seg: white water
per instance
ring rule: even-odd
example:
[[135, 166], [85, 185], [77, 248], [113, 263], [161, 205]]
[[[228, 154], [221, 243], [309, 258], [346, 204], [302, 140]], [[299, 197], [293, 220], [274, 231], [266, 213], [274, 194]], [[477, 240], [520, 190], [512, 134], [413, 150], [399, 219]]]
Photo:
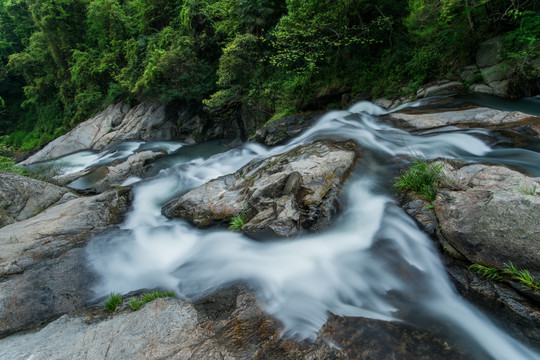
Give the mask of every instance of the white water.
[[406, 322], [422, 327], [438, 328], [439, 334], [458, 341], [474, 358], [515, 359], [531, 359], [538, 356], [497, 328], [477, 310], [460, 298], [453, 288], [430, 241], [381, 188], [380, 184], [388, 174], [379, 163], [366, 160], [364, 172], [357, 172], [346, 188], [347, 208], [330, 231], [291, 239], [256, 242], [238, 233], [219, 229], [197, 230], [181, 220], [168, 220], [160, 214], [162, 205], [174, 197], [219, 176], [233, 172], [255, 158], [263, 158], [290, 150], [298, 145], [329, 137], [349, 138], [375, 153], [390, 156], [440, 157], [469, 159], [490, 154], [491, 149], [483, 142], [463, 131], [459, 133], [451, 131], [431, 135], [415, 136], [379, 123], [373, 115], [383, 114], [384, 110], [369, 103], [359, 103], [349, 110], [327, 113], [312, 128], [286, 145], [268, 150], [261, 146], [252, 144], [204, 159], [197, 159], [162, 171], [159, 175], [136, 185], [133, 208], [120, 230], [103, 234], [90, 243], [88, 250], [90, 263], [102, 278], [95, 290], [98, 297], [114, 291], [123, 293], [142, 288], [160, 287], [172, 289], [191, 299], [230, 283], [241, 281], [251, 284], [255, 289], [264, 308], [282, 322], [287, 335], [313, 339], [330, 313]]

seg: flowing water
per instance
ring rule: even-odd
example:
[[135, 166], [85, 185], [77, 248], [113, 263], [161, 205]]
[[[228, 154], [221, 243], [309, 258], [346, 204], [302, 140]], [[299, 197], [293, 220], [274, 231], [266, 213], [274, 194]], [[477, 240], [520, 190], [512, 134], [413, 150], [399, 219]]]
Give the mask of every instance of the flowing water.
[[[88, 259], [101, 278], [95, 289], [97, 296], [104, 296], [112, 291], [123, 293], [137, 289], [158, 287], [172, 289], [190, 300], [228, 284], [242, 281], [254, 288], [264, 309], [282, 322], [287, 336], [315, 338], [329, 313], [404, 322], [428, 329], [461, 344], [474, 359], [532, 359], [538, 355], [497, 328], [491, 321], [458, 295], [449, 280], [432, 242], [395, 203], [390, 185], [397, 173], [396, 156], [406, 161], [412, 157], [431, 159], [441, 157], [475, 161], [499, 162], [519, 167], [540, 177], [540, 153], [518, 149], [492, 149], [485, 140], [489, 135], [486, 130], [446, 128], [414, 135], [380, 123], [377, 118], [385, 110], [364, 101], [346, 111], [334, 111], [323, 116], [314, 126], [286, 145], [268, 149], [255, 143], [212, 155], [218, 148], [198, 156], [196, 147], [188, 157], [188, 147], [181, 148], [183, 155], [177, 153], [162, 159], [154, 176], [135, 185], [133, 208], [120, 228], [95, 237], [88, 246]], [[170, 220], [161, 215], [161, 207], [169, 200], [216, 177], [233, 172], [254, 159], [267, 157], [285, 152], [299, 145], [330, 137], [355, 140], [364, 150], [365, 156], [347, 184], [344, 196], [347, 206], [331, 230], [294, 239], [279, 239], [257, 242], [238, 233], [218, 228], [199, 230], [181, 220]], [[420, 106], [422, 102], [405, 105]]]

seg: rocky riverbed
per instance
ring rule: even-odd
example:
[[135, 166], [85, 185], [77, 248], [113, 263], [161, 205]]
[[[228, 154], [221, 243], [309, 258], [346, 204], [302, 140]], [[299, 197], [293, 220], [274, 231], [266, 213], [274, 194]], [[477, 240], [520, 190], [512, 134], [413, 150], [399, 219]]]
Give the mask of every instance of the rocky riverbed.
[[[238, 358], [303, 358], [328, 359], [387, 358], [444, 359], [483, 358], [485, 350], [470, 348], [458, 337], [448, 338], [444, 330], [425, 325], [414, 316], [416, 298], [398, 286], [386, 290], [389, 304], [409, 304], [393, 311], [400, 316], [353, 316], [328, 313], [316, 335], [307, 340], [294, 336], [282, 315], [275, 316], [256, 282], [240, 280], [194, 296], [156, 300], [133, 312], [126, 303], [131, 295], [124, 295], [124, 304], [109, 315], [94, 292], [102, 274], [89, 264], [87, 246], [97, 234], [122, 233], [135, 236], [126, 220], [143, 199], [141, 189], [171, 173], [188, 170], [189, 162], [132, 187], [119, 186], [130, 177], [145, 178], [156, 160], [167, 155], [167, 151], [141, 151], [103, 167], [106, 174], [85, 193], [8, 173], [0, 173], [0, 299], [0, 358], [12, 359], [177, 358], [209, 359]], [[535, 130], [540, 126], [540, 119], [523, 113], [478, 108], [422, 113], [410, 108], [389, 114], [380, 108], [370, 108], [382, 121], [354, 138], [356, 128], [335, 133], [338, 123], [317, 122], [309, 116], [304, 124], [326, 129], [310, 139], [296, 120], [282, 131], [278, 122], [259, 131], [256, 140], [272, 146], [294, 141], [272, 153], [261, 149], [246, 162], [220, 176], [189, 174], [198, 178], [190, 189], [180, 194], [169, 194], [152, 206], [160, 213], [146, 216], [148, 221], [157, 221], [156, 228], [175, 223], [160, 216], [185, 219], [206, 231], [223, 228], [233, 216], [244, 216], [240, 232], [260, 241], [281, 237], [290, 242], [338, 228], [354, 207], [363, 206], [360, 200], [343, 194], [353, 177], [388, 171], [376, 168], [374, 160], [383, 148], [385, 166], [398, 170], [411, 156], [397, 150], [397, 145], [414, 150], [415, 139], [400, 129], [392, 143], [382, 135], [394, 131], [381, 125], [385, 122], [415, 132], [449, 126], [513, 131], [519, 136], [538, 137], [525, 134], [524, 127]], [[538, 330], [539, 299], [536, 293], [511, 279], [496, 282], [468, 270], [472, 263], [502, 269], [510, 261], [539, 280], [540, 230], [538, 226], [540, 179], [519, 168], [466, 162], [454, 159], [441, 162], [446, 183], [440, 183], [433, 203], [414, 193], [402, 194], [399, 203], [433, 239], [452, 279], [464, 295], [487, 309], [495, 309], [511, 331], [532, 348], [540, 348], [540, 334]], [[109, 130], [81, 145], [80, 150], [110, 141], [158, 138], [144, 120], [135, 126], [121, 125], [125, 120], [110, 120]], [[378, 240], [366, 248], [366, 254], [382, 261], [401, 256], [395, 245], [389, 246], [383, 220], [375, 236]], [[26, 163], [62, 155], [73, 150], [59, 140]], [[376, 308], [364, 308], [355, 300], [359, 290], [352, 287], [349, 293], [340, 293], [347, 306], [371, 310], [363, 314], [377, 314]], [[393, 263], [402, 281], [417, 276], [419, 269]], [[334, 115], [340, 124], [357, 126], [352, 113]], [[127, 117], [131, 110], [120, 105], [109, 111]], [[381, 212], [392, 211], [391, 199], [382, 201]], [[81, 127], [66, 135], [66, 139], [86, 132]], [[102, 128], [107, 121], [93, 120], [89, 126]], [[343, 246], [338, 239], [347, 235], [336, 233], [335, 247]], [[380, 276], [363, 268], [367, 278]], [[373, 283], [362, 291], [379, 291]], [[149, 113], [162, 117], [158, 106]], [[188, 262], [175, 271], [183, 274]], [[370, 138], [380, 136], [376, 147]], [[339, 283], [348, 279], [336, 277], [332, 281]], [[331, 266], [321, 260], [316, 267]], [[381, 188], [394, 179], [384, 179]], [[293, 120], [283, 119], [284, 126]], [[441, 144], [443, 137], [433, 140]]]

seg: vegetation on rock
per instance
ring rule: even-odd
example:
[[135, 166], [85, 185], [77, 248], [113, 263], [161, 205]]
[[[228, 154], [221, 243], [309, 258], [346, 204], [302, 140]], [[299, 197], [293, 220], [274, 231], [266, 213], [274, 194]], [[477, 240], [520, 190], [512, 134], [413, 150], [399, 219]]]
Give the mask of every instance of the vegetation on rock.
[[442, 164], [436, 164], [421, 160], [416, 160], [411, 167], [404, 172], [400, 177], [396, 179], [395, 188], [400, 191], [415, 191], [426, 197], [430, 201], [434, 201], [437, 193], [435, 184], [441, 175]]
[[139, 297], [134, 297], [130, 298], [129, 304], [132, 310], [136, 311], [142, 306], [147, 303], [152, 301], [158, 298], [172, 297], [176, 297], [175, 291], [170, 290], [161, 292], [156, 290], [144, 293]]
[[122, 303], [123, 299], [122, 300], [122, 295], [117, 293], [111, 293], [109, 297], [105, 300], [104, 305], [105, 309], [109, 312], [111, 313], [115, 311], [118, 306]]

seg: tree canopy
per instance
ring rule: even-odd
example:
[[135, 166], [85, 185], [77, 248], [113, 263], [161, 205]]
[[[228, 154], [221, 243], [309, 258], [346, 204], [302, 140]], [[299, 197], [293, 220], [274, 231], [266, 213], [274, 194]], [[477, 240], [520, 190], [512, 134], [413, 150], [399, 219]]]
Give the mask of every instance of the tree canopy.
[[236, 116], [247, 107], [260, 124], [277, 114], [285, 114], [308, 108], [312, 100], [329, 89], [362, 94], [392, 96], [445, 75], [471, 62], [476, 46], [483, 40], [498, 35], [505, 35], [508, 43], [507, 58], [521, 60], [539, 55], [540, 2], [529, 0], [413, 0], [406, 1], [383, 0], [5, 0], [0, 3], [0, 133], [4, 140], [27, 151], [39, 147], [111, 103], [118, 101], [134, 102], [155, 97], [167, 103], [186, 102], [196, 104], [220, 121]]

